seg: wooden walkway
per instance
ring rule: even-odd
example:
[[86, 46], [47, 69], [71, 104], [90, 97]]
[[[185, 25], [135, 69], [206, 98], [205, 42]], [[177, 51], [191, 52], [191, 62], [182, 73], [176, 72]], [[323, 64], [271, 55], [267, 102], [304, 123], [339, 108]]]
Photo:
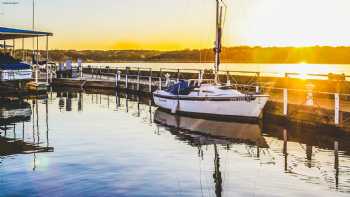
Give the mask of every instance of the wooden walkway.
[[[301, 123], [305, 125], [333, 127], [337, 129], [342, 129], [350, 132], [350, 106], [349, 95], [324, 92], [312, 92], [305, 90], [288, 89], [268, 87], [259, 87], [259, 89], [266, 92], [271, 96], [268, 104], [264, 111], [264, 115], [274, 118], [282, 122], [288, 122]], [[117, 81], [114, 75], [94, 75], [84, 74], [84, 77], [72, 79], [71, 78], [53, 79], [53, 86], [66, 86], [84, 89], [87, 88], [93, 88], [110, 89], [130, 92], [134, 93], [151, 95], [152, 92], [160, 88], [164, 88], [166, 86], [164, 78], [132, 75], [126, 77], [126, 75], [119, 77]], [[247, 87], [249, 85], [241, 84], [237, 85], [246, 90], [255, 90], [256, 86]], [[339, 102], [337, 102], [336, 96], [339, 96]]]

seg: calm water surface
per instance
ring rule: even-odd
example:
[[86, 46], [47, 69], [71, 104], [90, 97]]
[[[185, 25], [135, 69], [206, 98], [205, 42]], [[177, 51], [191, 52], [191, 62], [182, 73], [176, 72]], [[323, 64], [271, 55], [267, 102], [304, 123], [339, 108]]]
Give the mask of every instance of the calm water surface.
[[[17, 101], [1, 100], [0, 172], [0, 196], [298, 196], [350, 196], [350, 136], [343, 134], [336, 134], [331, 131], [319, 131], [286, 128], [270, 123], [253, 124], [234, 122], [223, 122], [216, 120], [208, 120], [177, 116], [161, 111], [149, 105], [149, 100], [130, 95], [115, 97], [114, 93], [106, 94], [67, 92], [50, 92], [48, 98]], [[336, 143], [339, 147], [339, 152], [333, 151]], [[288, 141], [284, 141], [284, 134], [288, 137]]]

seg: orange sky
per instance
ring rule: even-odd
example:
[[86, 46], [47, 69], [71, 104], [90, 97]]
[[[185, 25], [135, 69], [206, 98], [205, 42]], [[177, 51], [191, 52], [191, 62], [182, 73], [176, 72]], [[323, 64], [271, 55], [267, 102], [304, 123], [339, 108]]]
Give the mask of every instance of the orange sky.
[[[54, 49], [146, 49], [175, 50], [187, 48], [206, 48], [213, 47], [214, 36], [215, 0], [126, 0], [36, 0], [36, 28], [41, 30], [54, 32], [55, 36], [50, 40], [50, 48]], [[224, 35], [224, 46], [246, 45], [275, 46], [342, 45], [350, 45], [350, 28], [348, 24], [350, 4], [350, 0], [226, 0], [228, 7]], [[31, 29], [31, 0], [18, 0], [19, 5], [1, 5], [0, 23], [4, 26]]]

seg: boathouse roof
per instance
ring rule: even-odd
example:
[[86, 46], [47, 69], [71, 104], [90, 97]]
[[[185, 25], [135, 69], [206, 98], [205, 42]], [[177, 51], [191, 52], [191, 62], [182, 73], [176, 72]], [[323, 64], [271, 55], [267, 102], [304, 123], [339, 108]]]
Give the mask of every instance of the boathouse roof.
[[22, 38], [28, 38], [46, 36], [53, 36], [53, 33], [48, 32], [44, 32], [27, 30], [10, 28], [4, 27], [0, 27], [0, 40], [8, 40]]

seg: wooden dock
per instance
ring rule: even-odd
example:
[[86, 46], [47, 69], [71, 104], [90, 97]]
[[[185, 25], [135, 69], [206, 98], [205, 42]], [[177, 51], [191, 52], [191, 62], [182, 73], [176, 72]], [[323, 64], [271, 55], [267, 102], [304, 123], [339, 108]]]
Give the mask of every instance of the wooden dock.
[[[350, 132], [350, 83], [347, 81], [335, 81], [315, 79], [305, 80], [306, 79], [261, 77], [255, 75], [222, 75], [220, 79], [224, 82], [230, 81], [231, 85], [235, 86], [247, 92], [260, 91], [266, 92], [271, 96], [270, 100], [264, 110], [264, 117], [274, 120], [283, 124], [294, 124], [311, 127], [327, 127]], [[97, 89], [107, 89], [120, 91], [124, 91], [130, 93], [150, 96], [152, 92], [158, 89], [164, 89], [168, 80], [190, 79], [197, 78], [201, 73], [188, 72], [179, 70], [175, 72], [157, 71], [137, 69], [132, 71], [127, 68], [125, 70], [119, 69], [96, 69], [91, 68], [83, 70], [82, 77], [73, 79], [65, 78], [59, 78], [53, 79], [52, 84], [55, 87], [72, 87], [82, 89], [90, 88]], [[210, 78], [209, 74], [203, 74]]]

